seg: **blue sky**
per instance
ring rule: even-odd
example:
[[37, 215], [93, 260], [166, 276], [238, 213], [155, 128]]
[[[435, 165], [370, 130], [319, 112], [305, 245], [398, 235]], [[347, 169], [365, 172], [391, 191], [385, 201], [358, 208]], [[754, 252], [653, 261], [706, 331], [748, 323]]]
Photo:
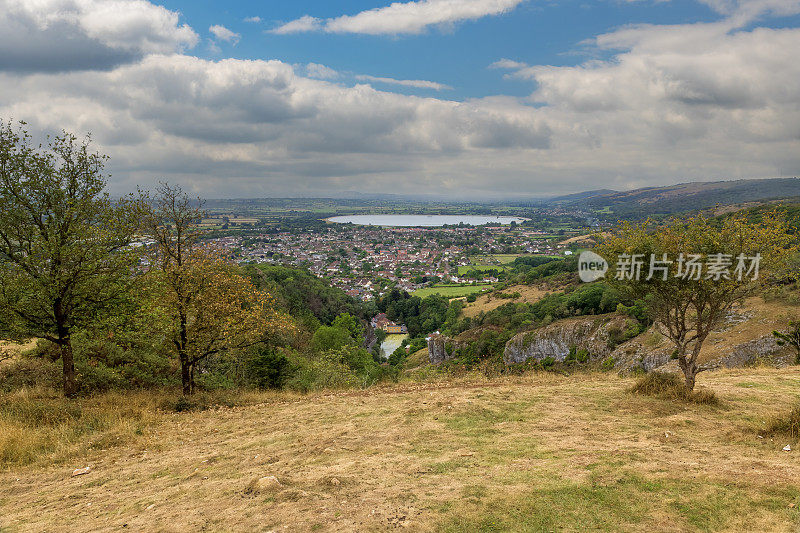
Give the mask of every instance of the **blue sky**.
[[245, 1], [109, 0], [0, 0], [0, 120], [25, 120], [34, 134], [59, 132], [90, 133], [97, 149], [109, 155], [110, 190], [123, 193], [167, 179], [207, 197], [319, 196], [385, 192], [469, 199], [530, 197], [601, 188], [625, 189], [687, 182], [800, 175], [800, 0], [604, 0], [600, 1], [474, 0]]
[[[453, 87], [442, 94], [448, 98], [461, 99], [501, 94], [523, 96], [531, 93], [531, 84], [504, 77], [504, 71], [487, 67], [502, 57], [531, 64], [576, 65], [593, 58], [608, 56], [585, 43], [598, 35], [629, 24], [684, 24], [720, 20], [720, 15], [706, 5], [693, 1], [651, 2], [598, 1], [525, 2], [504, 14], [455, 23], [448, 27], [433, 27], [417, 35], [378, 35], [334, 34], [313, 32], [284, 35], [272, 34], [269, 30], [306, 15], [322, 18], [350, 15], [391, 4], [374, 0], [335, 2], [316, 0], [299, 0], [291, 2], [232, 1], [223, 3], [211, 1], [168, 1], [162, 5], [182, 13], [184, 20], [200, 30], [219, 23], [242, 36], [235, 46], [229, 43], [219, 44], [220, 51], [210, 50], [207, 41], [191, 53], [205, 58], [278, 59], [292, 63], [321, 63], [340, 72], [403, 79], [426, 79]], [[392, 87], [396, 91], [411, 94], [435, 94], [435, 91]], [[251, 17], [260, 17], [260, 22], [244, 22]], [[200, 34], [207, 39], [214, 39], [206, 30]]]

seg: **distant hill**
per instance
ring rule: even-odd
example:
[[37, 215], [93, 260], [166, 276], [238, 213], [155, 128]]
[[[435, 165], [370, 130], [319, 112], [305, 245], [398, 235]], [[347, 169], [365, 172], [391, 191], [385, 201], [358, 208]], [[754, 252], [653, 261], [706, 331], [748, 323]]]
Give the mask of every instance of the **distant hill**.
[[610, 189], [599, 189], [601, 190], [583, 191], [585, 192], [576, 193], [550, 198], [549, 201], [553, 203], [570, 202], [586, 199], [599, 196], [603, 196], [615, 194], [620, 191]]
[[709, 182], [692, 182], [663, 187], [648, 187], [627, 191], [598, 194], [594, 191], [578, 194], [574, 200], [561, 200], [562, 203], [599, 212], [609, 212], [617, 216], [634, 218], [643, 216], [666, 215], [710, 208], [720, 205], [731, 205], [782, 199], [790, 199], [796, 201], [800, 198], [800, 178], [775, 178]]

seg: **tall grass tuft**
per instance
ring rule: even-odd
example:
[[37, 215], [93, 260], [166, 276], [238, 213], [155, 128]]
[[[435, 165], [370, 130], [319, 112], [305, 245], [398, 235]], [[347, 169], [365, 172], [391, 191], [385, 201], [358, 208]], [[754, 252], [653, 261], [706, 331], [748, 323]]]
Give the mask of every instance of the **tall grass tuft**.
[[766, 431], [767, 435], [778, 435], [787, 436], [793, 439], [800, 438], [800, 403], [791, 410], [791, 411], [780, 416], [774, 417], [768, 424]]
[[184, 399], [175, 389], [153, 389], [138, 391], [108, 392], [70, 400], [64, 398], [55, 388], [34, 388], [22, 388], [10, 393], [0, 393], [0, 468], [9, 465], [21, 465], [45, 461], [50, 463], [64, 461], [87, 451], [129, 444], [147, 435], [148, 431], [165, 413], [223, 408], [277, 401], [292, 397], [292, 393], [277, 391], [234, 390], [204, 391]]
[[0, 395], [0, 465], [18, 465], [32, 463], [44, 458], [54, 461], [66, 459], [83, 450], [94, 448], [106, 448], [127, 443], [141, 435], [154, 420], [157, 414], [153, 400], [143, 393], [111, 393], [78, 400], [67, 400], [53, 390], [24, 388], [12, 393]]
[[650, 372], [638, 379], [629, 392], [636, 394], [646, 395], [669, 400], [683, 401], [700, 404], [717, 405], [719, 401], [714, 392], [707, 389], [696, 389], [692, 391], [687, 388], [679, 375], [671, 373], [659, 372]]

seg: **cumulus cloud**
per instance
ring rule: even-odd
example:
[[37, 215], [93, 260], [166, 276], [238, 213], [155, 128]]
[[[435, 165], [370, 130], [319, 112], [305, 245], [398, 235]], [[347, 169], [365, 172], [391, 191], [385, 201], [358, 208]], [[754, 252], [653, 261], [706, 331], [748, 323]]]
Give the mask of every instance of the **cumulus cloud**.
[[241, 35], [221, 25], [213, 25], [209, 27], [209, 31], [213, 34], [217, 41], [221, 41], [228, 42], [233, 44], [237, 44], [241, 37]]
[[311, 78], [326, 80], [324, 79], [335, 79], [340, 77], [340, 73], [331, 68], [321, 64], [315, 63], [308, 63], [305, 67], [306, 75]]
[[[539, 150], [550, 144], [550, 129], [528, 108], [510, 110], [478, 101], [463, 103], [380, 92], [366, 85], [346, 87], [297, 75], [291, 66], [277, 61], [206, 60], [178, 55], [152, 55], [137, 63], [106, 72], [60, 75], [0, 76], [0, 84], [8, 88], [8, 105], [0, 106], [0, 116], [26, 117], [32, 127], [48, 130], [61, 127], [74, 131], [91, 131], [106, 151], [113, 154], [115, 175], [126, 175], [131, 181], [117, 184], [122, 188], [160, 176], [194, 176], [194, 181], [219, 194], [243, 193], [250, 181], [265, 189], [280, 190], [285, 194], [299, 187], [336, 190], [328, 180], [341, 175], [352, 187], [354, 177], [370, 171], [397, 179], [395, 173], [425, 166], [427, 157], [451, 159], [472, 150], [521, 148]], [[237, 179], [215, 190], [213, 181], [233, 176]], [[378, 185], [383, 178], [376, 176], [373, 182]]]
[[[497, 96], [462, 101], [397, 94], [364, 83], [346, 84], [353, 78], [316, 63], [294, 66], [281, 61], [235, 60], [212, 61], [175, 53], [181, 42], [146, 54], [142, 43], [133, 48], [138, 59], [110, 64], [107, 69], [78, 72], [39, 68], [37, 72], [0, 71], [0, 117], [25, 119], [34, 131], [92, 132], [100, 149], [111, 156], [113, 192], [125, 192], [160, 178], [180, 182], [206, 196], [321, 195], [349, 190], [413, 193], [428, 192], [444, 196], [481, 198], [563, 192], [600, 187], [624, 188], [690, 180], [795, 175], [800, 171], [800, 95], [796, 90], [800, 67], [795, 57], [800, 45], [800, 29], [740, 26], [736, 4], [716, 23], [624, 27], [590, 41], [609, 59], [564, 67], [526, 64], [506, 58], [493, 65], [531, 83], [531, 94], [524, 98]], [[134, 25], [127, 31], [104, 39], [108, 42], [140, 43], [141, 26]], [[362, 83], [417, 82], [364, 76]], [[41, 30], [34, 19], [30, 31], [45, 32], [55, 23], [46, 22]], [[768, 9], [791, 9], [790, 2], [772, 3]], [[181, 31], [176, 19], [167, 18], [172, 32]], [[97, 39], [89, 49], [110, 49]], [[68, 27], [89, 33], [71, 19]]]
[[198, 36], [189, 26], [179, 23], [179, 14], [143, 0], [39, 0], [35, 2], [23, 0], [0, 0], [0, 70], [27, 71], [66, 71], [80, 69], [108, 69], [121, 64], [138, 60], [147, 54], [175, 52], [194, 47], [198, 41]]
[[322, 27], [322, 20], [311, 16], [306, 15], [302, 17], [284, 24], [277, 28], [270, 30], [271, 33], [280, 34], [288, 34], [306, 32], [318, 30]]
[[385, 7], [363, 11], [355, 15], [348, 15], [322, 20], [307, 15], [274, 29], [273, 33], [282, 34], [324, 30], [331, 33], [379, 34], [418, 34], [433, 26], [450, 25], [459, 22], [508, 13], [525, 0], [421, 0], [412, 2], [397, 2]]
[[262, 22], [262, 18], [259, 16], [251, 16], [250, 17], [246, 17], [242, 20], [245, 22], [252, 23], [258, 23]]
[[492, 63], [489, 68], [509, 70], [520, 70], [529, 66], [525, 63], [504, 58], [503, 58]]
[[385, 84], [417, 88], [430, 89], [438, 91], [449, 89], [453, 89], [450, 86], [436, 82], [424, 80], [406, 80], [387, 77], [379, 77], [368, 75], [356, 75], [355, 77], [358, 81], [362, 81]]

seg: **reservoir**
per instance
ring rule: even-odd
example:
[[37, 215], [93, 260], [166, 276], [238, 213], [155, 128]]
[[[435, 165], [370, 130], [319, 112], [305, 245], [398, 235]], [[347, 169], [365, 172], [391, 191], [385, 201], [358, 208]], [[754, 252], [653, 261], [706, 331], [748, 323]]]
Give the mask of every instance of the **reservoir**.
[[389, 334], [386, 338], [381, 345], [380, 350], [380, 354], [383, 359], [387, 359], [395, 350], [401, 346], [403, 340], [409, 336], [405, 334]]
[[336, 223], [351, 223], [359, 225], [367, 225], [393, 227], [439, 227], [445, 225], [457, 225], [461, 223], [475, 226], [487, 224], [511, 224], [511, 222], [521, 223], [527, 219], [518, 217], [504, 216], [464, 215], [348, 215], [332, 217], [326, 220]]

